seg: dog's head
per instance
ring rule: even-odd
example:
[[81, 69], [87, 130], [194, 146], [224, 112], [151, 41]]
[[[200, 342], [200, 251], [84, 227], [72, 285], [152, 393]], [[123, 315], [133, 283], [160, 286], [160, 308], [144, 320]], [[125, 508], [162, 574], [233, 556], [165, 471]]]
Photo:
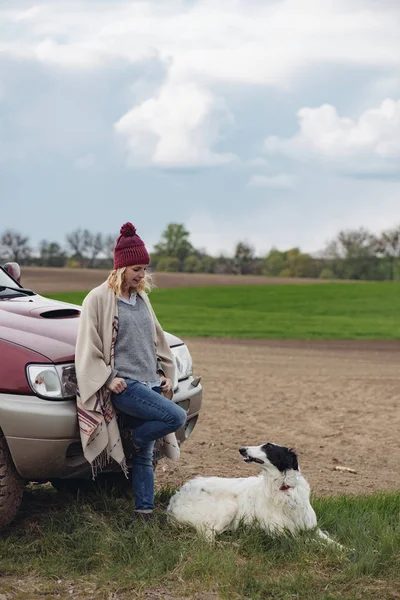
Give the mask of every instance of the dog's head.
[[243, 447], [239, 449], [240, 454], [244, 457], [244, 462], [249, 463], [254, 462], [264, 469], [273, 466], [281, 472], [284, 472], [291, 469], [294, 470], [298, 470], [298, 462], [296, 453], [290, 448], [285, 447], [272, 443], [265, 443], [265, 444], [258, 446]]

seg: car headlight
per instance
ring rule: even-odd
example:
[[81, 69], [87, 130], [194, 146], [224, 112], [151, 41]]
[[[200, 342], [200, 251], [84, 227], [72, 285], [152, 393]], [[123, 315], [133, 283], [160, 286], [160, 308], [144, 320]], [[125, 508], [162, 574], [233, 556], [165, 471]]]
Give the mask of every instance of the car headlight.
[[179, 380], [185, 379], [192, 375], [193, 365], [192, 359], [188, 347], [184, 344], [178, 346], [172, 347], [171, 350], [174, 356], [176, 365], [174, 387], [176, 388]]
[[61, 365], [52, 365], [48, 364], [42, 365], [34, 364], [28, 365], [26, 370], [28, 382], [35, 394], [47, 399], [58, 399], [62, 400], [76, 396], [77, 386], [75, 367], [72, 363]]

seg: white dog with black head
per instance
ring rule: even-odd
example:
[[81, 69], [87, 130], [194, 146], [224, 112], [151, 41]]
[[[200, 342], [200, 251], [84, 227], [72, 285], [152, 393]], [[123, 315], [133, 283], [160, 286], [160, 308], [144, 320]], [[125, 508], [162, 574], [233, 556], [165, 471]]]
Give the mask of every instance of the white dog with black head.
[[260, 475], [244, 478], [198, 477], [189, 481], [171, 498], [167, 510], [168, 514], [180, 522], [191, 524], [197, 531], [211, 540], [218, 534], [229, 529], [236, 529], [240, 523], [249, 524], [257, 524], [264, 530], [273, 534], [288, 532], [294, 534], [300, 530], [315, 529], [318, 536], [328, 542], [335, 543], [325, 533], [318, 529], [316, 515], [310, 503], [310, 487], [300, 471], [296, 454], [292, 449], [271, 443], [258, 446], [243, 447], [238, 450], [246, 463], [255, 463], [261, 470]]

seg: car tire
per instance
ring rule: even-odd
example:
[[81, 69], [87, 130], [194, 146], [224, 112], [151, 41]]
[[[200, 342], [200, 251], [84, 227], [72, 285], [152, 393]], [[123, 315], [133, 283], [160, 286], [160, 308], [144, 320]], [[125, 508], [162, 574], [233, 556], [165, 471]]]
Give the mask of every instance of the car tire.
[[24, 485], [24, 481], [17, 472], [4, 437], [0, 429], [0, 528], [6, 527], [13, 519], [17, 513], [22, 499]]

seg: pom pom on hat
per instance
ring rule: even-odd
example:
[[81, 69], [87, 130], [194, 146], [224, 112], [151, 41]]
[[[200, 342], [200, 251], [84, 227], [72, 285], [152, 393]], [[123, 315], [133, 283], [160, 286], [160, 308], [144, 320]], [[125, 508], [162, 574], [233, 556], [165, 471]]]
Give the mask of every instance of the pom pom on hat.
[[136, 231], [136, 229], [131, 222], [126, 222], [128, 223], [123, 224], [120, 229], [120, 234], [123, 236], [127, 237], [135, 235]]
[[120, 235], [117, 240], [114, 250], [114, 269], [136, 265], [147, 265], [150, 261], [149, 255], [144, 243], [136, 233], [136, 229], [131, 222], [127, 222], [120, 227]]

